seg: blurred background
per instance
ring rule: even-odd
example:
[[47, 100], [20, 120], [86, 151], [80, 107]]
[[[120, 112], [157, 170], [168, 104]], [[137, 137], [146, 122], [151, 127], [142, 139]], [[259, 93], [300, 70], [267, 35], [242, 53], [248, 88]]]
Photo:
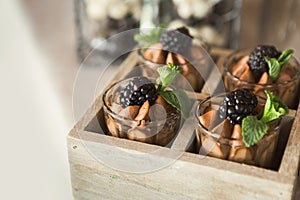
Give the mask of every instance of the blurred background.
[[[101, 66], [101, 60], [108, 58], [118, 48], [112, 43], [107, 43], [106, 48], [96, 49], [96, 59], [81, 65], [83, 60], [93, 48], [110, 36], [129, 29], [143, 27], [153, 27], [163, 23], [168, 27], [188, 26], [193, 33], [197, 34], [213, 46], [233, 49], [249, 47], [262, 43], [273, 44], [279, 49], [291, 48], [295, 50], [295, 56], [300, 59], [300, 40], [299, 36], [300, 26], [300, 0], [287, 0], [283, 2], [279, 0], [209, 0], [190, 0], [186, 1], [176, 0], [60, 0], [5, 0], [0, 2], [0, 20], [1, 24], [0, 41], [0, 65], [2, 70], [0, 74], [1, 102], [0, 106], [1, 118], [1, 135], [0, 150], [1, 154], [0, 177], [1, 190], [0, 195], [4, 199], [72, 199], [67, 154], [66, 136], [74, 123], [72, 105], [73, 84], [76, 79], [76, 72], [82, 67], [81, 76], [86, 78], [86, 83], [80, 86], [84, 90], [89, 90], [89, 79]], [[81, 96], [79, 100], [80, 113], [84, 111], [92, 101]], [[118, 61], [108, 70], [113, 75], [118, 68]], [[106, 77], [108, 82], [110, 77]]]

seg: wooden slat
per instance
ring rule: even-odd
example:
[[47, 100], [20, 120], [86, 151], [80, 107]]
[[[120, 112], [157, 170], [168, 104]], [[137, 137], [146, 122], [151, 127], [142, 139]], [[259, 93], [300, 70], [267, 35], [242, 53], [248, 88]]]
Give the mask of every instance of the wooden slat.
[[193, 115], [192, 117], [188, 118], [185, 122], [182, 128], [182, 129], [177, 136], [171, 147], [171, 149], [178, 151], [186, 151], [189, 147], [189, 145], [191, 145], [195, 125], [195, 119]]
[[95, 160], [87, 150], [86, 146], [97, 148], [100, 150], [107, 149], [107, 153], [114, 155], [114, 148], [107, 148], [107, 144], [98, 143], [87, 141], [83, 144], [81, 140], [70, 137], [68, 138], [70, 163], [74, 186], [75, 195], [79, 198], [86, 195], [92, 197], [97, 196], [102, 197], [110, 193], [110, 199], [119, 199], [118, 192], [121, 185], [125, 195], [133, 199], [137, 199], [140, 197], [133, 194], [137, 192], [147, 194], [153, 193], [159, 195], [165, 199], [177, 198], [184, 199], [197, 199], [201, 196], [210, 199], [291, 199], [293, 187], [293, 178], [288, 176], [280, 176], [277, 172], [273, 171], [212, 158], [189, 153], [185, 153], [174, 163], [162, 169], [153, 171], [149, 173], [135, 174], [117, 171], [105, 166], [99, 161]]
[[300, 153], [300, 112], [300, 103], [299, 105], [296, 114], [295, 119], [293, 123], [292, 128], [290, 132], [290, 136], [287, 145], [282, 159], [282, 163], [279, 170], [279, 173], [287, 175], [297, 176], [298, 174], [299, 167]]

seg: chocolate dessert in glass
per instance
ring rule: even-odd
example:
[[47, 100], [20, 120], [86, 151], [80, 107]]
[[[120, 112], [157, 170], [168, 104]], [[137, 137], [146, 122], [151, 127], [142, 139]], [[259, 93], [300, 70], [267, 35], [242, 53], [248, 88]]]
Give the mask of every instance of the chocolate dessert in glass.
[[223, 159], [267, 168], [271, 168], [274, 163], [274, 158], [278, 140], [279, 128], [279, 123], [281, 118], [288, 113], [288, 107], [277, 97], [272, 92], [264, 91], [268, 99], [261, 99], [255, 95], [249, 90], [244, 88], [240, 88], [231, 92], [207, 98], [201, 102], [197, 107], [195, 114], [197, 122], [196, 133], [196, 139], [198, 147], [197, 151], [201, 154]]
[[250, 49], [240, 50], [235, 52], [228, 56], [224, 64], [224, 82], [226, 91], [231, 91], [238, 88], [248, 88], [255, 93], [255, 94], [264, 98], [266, 97], [264, 90], [268, 90], [272, 92], [277, 96], [290, 108], [296, 109], [299, 101], [299, 88], [300, 66], [297, 60], [292, 56], [293, 50], [286, 50], [282, 52], [278, 51], [274, 46], [262, 45], [258, 45], [254, 50]]
[[[165, 30], [160, 28], [154, 29], [148, 34], [141, 34], [135, 36], [135, 40], [138, 41], [141, 47], [138, 51], [140, 62], [145, 64], [154, 70], [163, 64], [167, 64], [170, 62], [180, 67], [182, 70], [181, 72], [184, 77], [190, 84], [189, 88], [184, 86], [186, 85], [180, 81], [176, 81], [176, 86], [183, 87], [184, 89], [188, 89], [192, 88], [195, 92], [200, 92], [203, 86], [204, 82], [203, 77], [207, 76], [209, 72], [209, 68], [207, 58], [207, 53], [210, 48], [206, 43], [199, 39], [194, 39], [189, 33], [188, 29], [184, 27], [174, 30]], [[200, 74], [200, 70], [197, 70], [198, 66], [202, 68]]]
[[185, 117], [189, 111], [189, 99], [184, 91], [178, 88], [174, 88], [171, 84], [176, 76], [180, 71], [179, 67], [171, 64], [161, 67], [157, 70], [160, 75], [156, 80], [151, 79], [142, 76], [129, 78], [116, 83], [107, 89], [103, 96], [103, 102], [105, 121], [110, 135], [117, 137], [164, 146], [169, 144], [175, 136], [181, 125], [182, 113]]

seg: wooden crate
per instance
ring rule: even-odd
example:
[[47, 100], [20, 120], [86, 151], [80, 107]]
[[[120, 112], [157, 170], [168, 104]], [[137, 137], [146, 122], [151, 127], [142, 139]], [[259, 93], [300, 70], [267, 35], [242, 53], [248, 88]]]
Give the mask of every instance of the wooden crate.
[[[170, 147], [165, 147], [117, 138], [105, 135], [105, 130], [100, 132], [100, 127], [103, 122], [101, 94], [81, 119], [70, 132], [67, 139], [73, 194], [75, 199], [265, 199], [299, 199], [300, 195], [296, 196], [296, 186], [298, 178], [298, 170], [300, 151], [300, 134], [299, 123], [300, 115], [299, 111], [291, 110], [288, 116], [283, 121], [281, 132], [287, 143], [282, 158], [278, 163], [278, 170], [271, 170], [201, 155], [191, 152], [195, 138], [194, 129], [195, 122], [193, 116], [185, 121], [176, 138]], [[118, 150], [138, 152], [146, 152], [160, 150], [181, 152], [181, 156], [171, 164], [159, 170], [147, 173], [128, 173], [112, 169], [96, 159], [86, 146], [98, 149], [100, 153], [116, 156]], [[132, 69], [138, 61], [137, 53], [133, 52], [124, 62], [114, 80], [121, 80], [127, 75], [123, 72]], [[231, 52], [225, 50], [213, 49], [211, 52], [221, 70], [223, 58]], [[127, 158], [118, 155], [118, 159], [126, 162]], [[205, 97], [205, 94], [198, 94], [197, 98], [201, 99]]]

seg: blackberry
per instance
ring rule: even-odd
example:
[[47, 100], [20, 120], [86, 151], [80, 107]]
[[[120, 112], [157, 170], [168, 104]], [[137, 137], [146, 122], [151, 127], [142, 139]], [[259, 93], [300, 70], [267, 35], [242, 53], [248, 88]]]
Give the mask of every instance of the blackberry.
[[249, 115], [254, 114], [254, 111], [258, 103], [256, 96], [249, 90], [247, 89], [238, 89], [234, 91], [233, 91], [226, 95], [220, 107], [219, 108], [219, 115], [221, 119], [223, 119], [228, 118], [232, 124], [241, 124], [243, 118]]
[[147, 99], [149, 102], [151, 106], [155, 101], [157, 97], [155, 85], [147, 78], [145, 77], [135, 77], [125, 88], [120, 91], [120, 98], [119, 98], [121, 106], [124, 108], [130, 105], [142, 105]]
[[160, 38], [160, 41], [163, 47], [162, 47], [164, 51], [170, 51], [176, 53], [184, 54], [184, 53], [188, 52], [192, 42], [192, 38], [193, 38], [189, 33], [188, 29], [184, 27], [182, 27], [175, 30], [168, 31], [162, 34]]
[[254, 74], [256, 76], [260, 77], [262, 74], [263, 73], [268, 71], [268, 64], [265, 62], [264, 57], [269, 56], [267, 57], [273, 58], [277, 58], [280, 56], [280, 52], [278, 52], [274, 46], [264, 45], [259, 45], [252, 51], [249, 57], [249, 59], [248, 64], [251, 70]]

